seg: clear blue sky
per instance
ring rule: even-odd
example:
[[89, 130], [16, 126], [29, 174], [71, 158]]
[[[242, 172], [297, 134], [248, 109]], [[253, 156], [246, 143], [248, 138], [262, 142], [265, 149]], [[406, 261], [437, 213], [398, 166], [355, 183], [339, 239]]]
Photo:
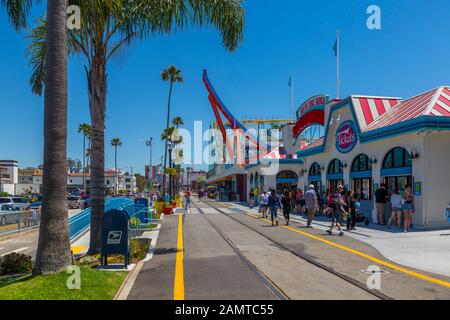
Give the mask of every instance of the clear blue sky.
[[[185, 83], [175, 88], [172, 114], [184, 117], [187, 128], [192, 128], [194, 120], [203, 120], [207, 126], [213, 117], [201, 79], [202, 69], [207, 67], [211, 78], [223, 100], [236, 116], [252, 115], [290, 117], [290, 94], [288, 81], [291, 70], [296, 74], [296, 104], [315, 94], [322, 93], [335, 94], [335, 59], [332, 49], [337, 28], [341, 29], [342, 81], [342, 95], [358, 94], [385, 95], [408, 97], [440, 85], [450, 85], [450, 1], [446, 0], [342, 0], [314, 1], [292, 0], [249, 0], [245, 2], [246, 20], [244, 43], [238, 51], [230, 53], [222, 49], [220, 35], [214, 30], [192, 30], [169, 36], [154, 38], [135, 44], [108, 66], [109, 84], [106, 131], [106, 141], [118, 136], [125, 143], [119, 152], [119, 167], [133, 166], [135, 171], [142, 172], [144, 164], [148, 163], [148, 149], [140, 139], [151, 136], [157, 137], [154, 154], [154, 162], [158, 161], [163, 149], [159, 137], [164, 125], [168, 86], [160, 80], [160, 70], [173, 63], [183, 70]], [[2, 8], [0, 15], [0, 28], [2, 32], [2, 48], [0, 52], [0, 108], [1, 120], [0, 159], [17, 159], [21, 167], [36, 166], [42, 163], [43, 129], [43, 99], [31, 94], [28, 82], [30, 71], [24, 52], [27, 42], [24, 34], [17, 34], [9, 24]], [[77, 132], [78, 124], [89, 121], [85, 76], [82, 67], [84, 61], [80, 58], [72, 58], [70, 62], [68, 136], [68, 157], [82, 158], [82, 137]], [[369, 31], [366, 26], [366, 9], [371, 4], [378, 4], [382, 10], [382, 31]], [[108, 142], [106, 153], [106, 165], [113, 168], [113, 151]], [[34, 16], [44, 11], [38, 8], [33, 11]]]

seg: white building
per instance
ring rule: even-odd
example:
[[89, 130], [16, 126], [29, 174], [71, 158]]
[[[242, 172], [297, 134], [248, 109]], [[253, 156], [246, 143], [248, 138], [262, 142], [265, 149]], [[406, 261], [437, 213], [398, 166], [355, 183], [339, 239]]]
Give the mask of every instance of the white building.
[[398, 98], [383, 97], [351, 96], [345, 99], [328, 103], [323, 109], [324, 137], [297, 152], [298, 158], [303, 161], [299, 185], [305, 189], [310, 184], [314, 184], [320, 192], [328, 189], [332, 191], [340, 184], [363, 195], [361, 211], [370, 218], [376, 219], [374, 195], [381, 183], [385, 183], [390, 194], [395, 187], [403, 192], [406, 186], [411, 186], [415, 195], [416, 214], [412, 217], [414, 225], [420, 227], [449, 227], [450, 217], [446, 211], [450, 201], [450, 172], [447, 168], [450, 157], [450, 87], [441, 87], [405, 100]]

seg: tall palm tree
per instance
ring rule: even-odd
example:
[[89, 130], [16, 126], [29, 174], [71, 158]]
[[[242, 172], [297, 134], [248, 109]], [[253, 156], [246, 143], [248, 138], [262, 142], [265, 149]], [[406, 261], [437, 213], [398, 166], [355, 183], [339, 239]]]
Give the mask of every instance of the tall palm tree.
[[118, 170], [117, 159], [117, 155], [118, 147], [120, 147], [123, 145], [120, 139], [121, 138], [114, 138], [111, 140], [111, 144], [115, 149], [115, 186], [114, 195], [117, 195], [118, 189]]
[[172, 121], [172, 125], [176, 127], [176, 129], [180, 129], [178, 128], [182, 125], [184, 125], [184, 121], [183, 118], [178, 116], [179, 117], [175, 117]]
[[[166, 128], [167, 132], [169, 130], [170, 118], [171, 105], [171, 101], [173, 90], [173, 85], [176, 83], [183, 83], [183, 79], [181, 75], [181, 69], [178, 69], [176, 66], [172, 65], [162, 71], [161, 77], [163, 81], [169, 81], [170, 84], [169, 87], [168, 105], [167, 109]], [[168, 144], [169, 140], [165, 138], [164, 172], [167, 166], [167, 162]], [[164, 173], [163, 183], [163, 193], [165, 194], [166, 189], [165, 188], [166, 175]]]
[[[43, 197], [42, 212], [38, 246], [36, 256], [36, 261], [33, 272], [37, 274], [44, 274], [56, 272], [66, 269], [71, 264], [67, 206], [66, 146], [67, 126], [67, 45], [66, 36], [67, 4], [65, 0], [56, 0], [47, 2], [48, 31], [45, 38], [48, 54], [41, 56], [47, 69], [41, 71], [47, 75], [39, 80], [47, 86], [44, 97], [44, 160]], [[0, 6], [5, 7], [11, 22], [16, 30], [26, 28], [28, 14], [34, 2], [39, 4], [40, 0], [0, 0]]]
[[[41, 58], [45, 63], [45, 69], [41, 71], [46, 74], [40, 80], [46, 87], [44, 98], [44, 167], [42, 212], [36, 260], [33, 272], [37, 274], [44, 274], [56, 272], [66, 269], [71, 263], [67, 205], [67, 173], [66, 169], [67, 117], [67, 44], [66, 24], [67, 18], [67, 0], [62, 0], [47, 1], [47, 30], [45, 40], [47, 51]], [[33, 4], [41, 2], [40, 0], [0, 0], [0, 6], [5, 7], [11, 22], [16, 30], [26, 28], [28, 14]]]
[[[107, 75], [107, 66], [111, 59], [134, 42], [151, 36], [174, 33], [180, 30], [184, 30], [191, 26], [196, 27], [212, 26], [219, 30], [222, 36], [222, 42], [225, 48], [233, 52], [243, 40], [244, 12], [241, 0], [189, 0], [167, 1], [156, 0], [122, 1], [117, 0], [101, 1], [69, 0], [69, 5], [78, 5], [83, 12], [81, 30], [68, 30], [68, 49], [71, 54], [82, 54], [86, 60], [85, 70], [87, 77], [89, 104], [92, 128], [91, 190], [92, 196], [90, 240], [89, 254], [98, 253], [101, 243], [101, 218], [104, 212], [104, 134], [106, 109]], [[31, 35], [32, 41], [30, 50], [33, 69], [31, 80], [34, 92], [40, 93], [43, 87], [42, 79], [45, 69], [43, 65], [45, 61], [41, 58], [46, 50], [45, 37], [47, 25], [45, 19], [41, 19]]]
[[86, 152], [86, 140], [89, 139], [90, 141], [91, 131], [91, 126], [88, 124], [84, 123], [79, 125], [78, 132], [83, 134], [83, 167], [82, 171], [83, 177], [83, 190], [85, 195], [86, 193], [86, 174], [86, 157], [87, 159]]

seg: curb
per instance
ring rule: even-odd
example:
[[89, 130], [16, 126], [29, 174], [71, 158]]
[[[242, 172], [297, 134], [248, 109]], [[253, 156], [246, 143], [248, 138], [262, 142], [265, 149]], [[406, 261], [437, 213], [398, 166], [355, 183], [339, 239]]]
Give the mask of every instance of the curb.
[[33, 229], [22, 231], [16, 232], [9, 234], [8, 234], [3, 237], [0, 236], [0, 242], [13, 238], [17, 237], [34, 232], [39, 231], [39, 228], [33, 228]]

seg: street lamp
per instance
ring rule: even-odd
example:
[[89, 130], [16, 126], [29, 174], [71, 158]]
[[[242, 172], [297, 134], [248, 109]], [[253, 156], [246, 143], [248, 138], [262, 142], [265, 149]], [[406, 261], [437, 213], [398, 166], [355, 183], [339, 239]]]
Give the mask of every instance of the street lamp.
[[153, 141], [153, 137], [150, 138], [150, 139], [146, 141], [146, 146], [149, 147], [150, 151], [149, 174], [149, 178], [150, 186], [154, 185], [153, 184], [152, 177], [152, 151]]
[[[168, 143], [169, 161], [169, 167], [171, 170], [172, 166], [172, 151], [174, 147], [174, 145], [172, 141], [169, 141]], [[169, 193], [171, 197], [172, 195], [172, 174], [169, 174]]]

